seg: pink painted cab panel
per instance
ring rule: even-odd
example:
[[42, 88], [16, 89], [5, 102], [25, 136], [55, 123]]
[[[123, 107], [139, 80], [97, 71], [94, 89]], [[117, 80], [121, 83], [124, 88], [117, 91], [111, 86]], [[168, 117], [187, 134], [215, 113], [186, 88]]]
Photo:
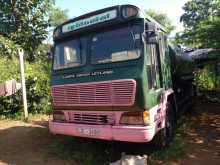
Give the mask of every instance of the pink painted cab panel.
[[[100, 125], [89, 125], [83, 124], [63, 123], [58, 123], [51, 121], [49, 121], [49, 127], [51, 132], [55, 134], [60, 134], [72, 136], [81, 137], [94, 138], [96, 139], [109, 140], [125, 141], [130, 142], [147, 142], [151, 141], [154, 135], [154, 131], [155, 130], [150, 127], [145, 127], [137, 126], [139, 127], [131, 126], [120, 126]], [[89, 129], [95, 129], [99, 132], [98, 133], [94, 135], [89, 135], [82, 133], [76, 130], [83, 129]]]
[[[120, 125], [119, 121], [121, 116], [123, 112], [96, 111], [90, 112], [92, 111], [63, 111], [65, 115], [67, 122], [63, 123], [55, 122], [51, 120], [49, 122], [49, 128], [52, 133], [57, 134], [69, 135], [70, 136], [85, 137], [98, 139], [109, 140], [125, 141], [130, 142], [147, 142], [151, 141], [157, 132], [165, 126], [166, 107], [167, 101], [168, 96], [173, 93], [172, 89], [171, 89], [164, 92], [162, 99], [161, 97], [161, 102], [157, 105], [148, 110], [150, 113], [150, 122], [149, 126], [134, 126], [130, 125], [124, 126], [125, 125]], [[100, 116], [101, 118], [105, 117], [106, 123], [102, 123], [102, 120], [100, 120]], [[87, 133], [91, 130], [94, 131], [89, 134]], [[88, 117], [88, 121], [83, 118]], [[85, 122], [83, 123], [76, 123], [78, 122]]]

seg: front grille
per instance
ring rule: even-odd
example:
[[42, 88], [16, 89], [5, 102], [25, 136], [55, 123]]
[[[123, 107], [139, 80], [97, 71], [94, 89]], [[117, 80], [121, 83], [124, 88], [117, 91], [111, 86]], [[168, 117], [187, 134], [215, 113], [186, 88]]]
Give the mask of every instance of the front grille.
[[86, 124], [102, 124], [107, 125], [114, 124], [114, 115], [112, 114], [104, 114], [88, 113], [69, 113], [69, 118], [70, 122]]
[[134, 104], [135, 95], [136, 89], [136, 81], [135, 81], [131, 79], [127, 79], [125, 80], [116, 80], [110, 81], [94, 82], [90, 83], [72, 84], [53, 86], [52, 89], [53, 104], [56, 106], [130, 106]]

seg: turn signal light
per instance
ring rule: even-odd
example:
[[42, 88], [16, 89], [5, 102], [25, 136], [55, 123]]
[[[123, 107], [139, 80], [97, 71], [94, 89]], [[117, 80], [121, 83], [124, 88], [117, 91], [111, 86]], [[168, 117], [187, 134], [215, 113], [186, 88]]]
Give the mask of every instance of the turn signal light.
[[143, 113], [143, 117], [144, 123], [145, 125], [149, 125], [150, 123], [150, 115], [149, 111], [144, 111]]
[[148, 111], [143, 111], [145, 112], [127, 112], [123, 113], [120, 120], [120, 124], [131, 125], [149, 125], [150, 121], [150, 116]]

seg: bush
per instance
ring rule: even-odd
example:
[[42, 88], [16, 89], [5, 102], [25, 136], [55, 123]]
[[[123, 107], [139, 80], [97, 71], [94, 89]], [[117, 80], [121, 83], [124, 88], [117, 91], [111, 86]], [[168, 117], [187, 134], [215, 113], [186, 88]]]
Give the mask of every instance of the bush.
[[[51, 108], [50, 105], [50, 88], [49, 84], [50, 80], [49, 81], [50, 67], [50, 62], [41, 60], [40, 60], [33, 63], [31, 63], [25, 62], [25, 73], [27, 93], [28, 109], [30, 113], [49, 113]], [[12, 79], [16, 79], [16, 81], [20, 82], [20, 76], [19, 63], [18, 59], [14, 57], [14, 58], [11, 59], [3, 57], [0, 57], [0, 82], [4, 82], [4, 81]], [[12, 96], [2, 97], [0, 97], [0, 115], [11, 115], [16, 113], [22, 110], [22, 95], [21, 90]]]
[[220, 76], [218, 72], [218, 68], [217, 71], [214, 64], [206, 64], [203, 69], [198, 70], [195, 75], [195, 85], [196, 85], [198, 90], [201, 91], [212, 91], [219, 90], [220, 88]]

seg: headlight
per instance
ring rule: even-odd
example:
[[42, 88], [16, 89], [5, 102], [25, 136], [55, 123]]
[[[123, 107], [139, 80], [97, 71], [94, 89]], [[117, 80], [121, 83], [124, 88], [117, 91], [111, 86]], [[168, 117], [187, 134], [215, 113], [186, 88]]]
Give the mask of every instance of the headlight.
[[138, 14], [138, 8], [137, 8], [133, 6], [125, 6], [127, 7], [123, 7], [122, 10], [122, 14], [124, 18], [128, 18], [137, 16]]
[[145, 112], [127, 112], [123, 113], [120, 119], [120, 124], [135, 125], [149, 125], [150, 121], [150, 116], [148, 111], [143, 111]]
[[56, 121], [66, 121], [66, 119], [64, 113], [61, 111], [54, 111], [53, 114], [53, 120]]

